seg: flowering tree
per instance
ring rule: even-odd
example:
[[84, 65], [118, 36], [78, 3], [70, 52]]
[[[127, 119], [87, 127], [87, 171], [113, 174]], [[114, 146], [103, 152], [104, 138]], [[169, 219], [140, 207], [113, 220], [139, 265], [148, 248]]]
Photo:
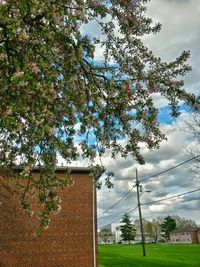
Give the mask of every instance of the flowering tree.
[[[152, 25], [152, 20], [144, 16], [146, 0], [122, 0], [24, 0], [18, 1], [0, 0], [0, 99], [1, 103], [0, 112], [0, 165], [11, 171], [17, 161], [21, 166], [22, 188], [22, 205], [26, 210], [30, 205], [28, 198], [29, 193], [39, 190], [39, 200], [46, 205], [41, 215], [42, 218], [57, 210], [58, 204], [54, 192], [56, 188], [64, 184], [54, 174], [57, 156], [60, 155], [69, 162], [76, 159], [80, 156], [92, 161], [98, 156], [102, 156], [108, 148], [113, 158], [117, 152], [124, 157], [130, 154], [141, 163], [145, 163], [140, 151], [140, 144], [144, 143], [149, 149], [158, 148], [160, 143], [164, 136], [160, 131], [157, 122], [157, 110], [154, 105], [153, 98], [153, 93], [159, 93], [168, 99], [173, 116], [178, 116], [178, 101], [182, 100], [195, 108], [197, 104], [194, 96], [187, 93], [183, 88], [183, 81], [176, 78], [186, 74], [191, 68], [185, 63], [189, 56], [189, 52], [184, 52], [171, 63], [163, 62], [150, 51], [141, 41], [141, 36], [158, 32], [161, 28], [160, 24]], [[84, 25], [93, 21], [99, 24], [103, 34], [98, 38], [81, 34], [80, 28]], [[40, 176], [36, 182], [31, 175], [31, 170], [36, 164], [42, 166]], [[103, 52], [101, 63], [95, 61], [94, 54], [97, 44], [101, 45]], [[81, 138], [78, 146], [75, 141], [75, 136]], [[98, 176], [99, 169], [95, 169], [94, 173]], [[43, 220], [44, 226], [49, 220]], [[17, 183], [20, 181], [18, 176]]]

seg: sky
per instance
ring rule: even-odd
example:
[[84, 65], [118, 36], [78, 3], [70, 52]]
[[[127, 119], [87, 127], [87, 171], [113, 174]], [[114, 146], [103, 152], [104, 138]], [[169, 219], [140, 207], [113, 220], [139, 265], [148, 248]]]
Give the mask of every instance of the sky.
[[[129, 211], [137, 206], [137, 200], [136, 189], [132, 187], [135, 185], [136, 167], [138, 171], [138, 176], [141, 180], [145, 178], [161, 172], [193, 157], [188, 151], [191, 147], [196, 148], [196, 144], [184, 130], [185, 121], [191, 120], [190, 115], [184, 107], [180, 117], [176, 120], [169, 119], [167, 104], [160, 96], [155, 95], [156, 106], [160, 108], [160, 113], [159, 117], [161, 130], [165, 133], [168, 140], [162, 143], [159, 150], [155, 150], [150, 153], [147, 149], [143, 149], [143, 154], [147, 163], [141, 166], [130, 157], [123, 159], [119, 156], [114, 160], [107, 155], [102, 159], [107, 169], [114, 171], [115, 175], [113, 180], [115, 188], [111, 189], [104, 187], [97, 192], [98, 206], [98, 228], [113, 222], [119, 222], [124, 213]], [[157, 35], [147, 36], [143, 39], [144, 43], [158, 56], [159, 56], [165, 61], [169, 61], [175, 59], [184, 50], [191, 50], [191, 57], [189, 61], [192, 67], [192, 72], [185, 77], [185, 88], [189, 91], [196, 94], [200, 94], [200, 81], [199, 77], [200, 69], [200, 54], [199, 50], [200, 36], [200, 0], [153, 0], [148, 3], [147, 15], [152, 18], [155, 22], [161, 22], [163, 28]], [[143, 189], [141, 196], [141, 203], [146, 203], [192, 191], [200, 188], [200, 177], [193, 172], [195, 161], [191, 161], [183, 165], [163, 174], [141, 182]], [[200, 225], [200, 190], [186, 195], [156, 203], [141, 205], [143, 218], [150, 220], [159, 216], [176, 215], [194, 220]], [[138, 211], [136, 208], [130, 215], [132, 220], [138, 219]], [[94, 32], [98, 32], [94, 24], [90, 30]], [[123, 199], [124, 195], [132, 189], [132, 191]], [[100, 51], [97, 50], [96, 56], [100, 56]], [[149, 193], [144, 191], [152, 191]], [[117, 205], [114, 204], [120, 201]]]
[[[108, 152], [101, 160], [108, 171], [114, 171], [115, 175], [113, 179], [114, 189], [109, 189], [104, 186], [97, 192], [98, 220], [98, 228], [102, 227], [114, 222], [118, 224], [125, 212], [130, 212], [131, 219], [134, 220], [138, 219], [137, 198], [135, 184], [136, 168], [138, 171], [138, 176], [140, 180], [162, 172], [192, 158], [192, 156], [189, 151], [193, 148], [193, 152], [199, 146], [184, 129], [187, 121], [191, 121], [191, 115], [186, 107], [181, 107], [181, 114], [177, 120], [170, 118], [166, 100], [155, 93], [154, 98], [156, 106], [160, 109], [159, 116], [160, 128], [166, 136], [168, 140], [161, 143], [160, 149], [152, 151], [143, 148], [142, 150], [146, 163], [145, 165], [139, 165], [131, 156], [124, 159], [118, 156], [113, 160]], [[142, 41], [158, 56], [164, 61], [169, 61], [173, 60], [180, 55], [183, 50], [191, 50], [191, 55], [189, 62], [192, 67], [192, 71], [184, 78], [186, 90], [197, 95], [200, 95], [200, 54], [199, 50], [200, 36], [200, 0], [151, 0], [147, 6], [147, 16], [151, 17], [154, 22], [161, 22], [162, 28], [158, 34], [145, 36]], [[177, 215], [184, 218], [195, 220], [200, 226], [200, 191], [198, 191], [178, 197], [159, 202], [143, 205], [146, 203], [172, 197], [178, 195], [200, 189], [200, 175], [194, 173], [195, 161], [193, 160], [160, 175], [141, 181], [143, 191], [140, 196], [142, 205], [142, 212], [143, 218], [150, 220], [154, 218], [170, 215]], [[88, 34], [92, 36], [98, 36], [102, 33], [97, 23], [92, 23], [82, 27], [82, 34]], [[95, 52], [95, 60], [101, 60], [102, 51], [98, 46]], [[79, 161], [72, 165], [87, 166], [88, 162]]]

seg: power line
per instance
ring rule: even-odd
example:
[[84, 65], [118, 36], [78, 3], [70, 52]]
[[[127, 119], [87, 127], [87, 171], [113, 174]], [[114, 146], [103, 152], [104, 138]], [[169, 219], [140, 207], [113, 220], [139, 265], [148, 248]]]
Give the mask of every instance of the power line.
[[117, 205], [123, 200], [126, 198], [129, 193], [133, 190], [134, 186], [132, 186], [132, 188], [127, 192], [123, 195], [122, 195], [120, 199], [107, 209], [103, 212], [98, 215], [99, 216], [103, 215], [104, 214], [109, 210], [113, 208]]
[[[171, 199], [177, 198], [181, 196], [187, 195], [195, 192], [200, 191], [200, 188], [197, 189], [183, 193], [173, 196], [157, 200], [149, 202], [143, 203], [140, 204], [143, 205], [147, 205], [155, 203], [160, 202]], [[122, 218], [120, 217], [118, 217], [118, 218], [109, 223], [108, 223], [105, 225], [100, 228], [102, 228], [119, 220], [120, 219]], [[125, 213], [129, 214], [135, 211], [138, 207], [137, 205], [136, 207], [131, 209], [126, 212]]]
[[98, 218], [98, 220], [100, 220], [105, 219], [110, 217], [114, 217], [114, 216], [122, 213], [122, 211], [114, 214], [112, 214]]
[[132, 212], [131, 211], [134, 209], [132, 208], [129, 210], [130, 209], [126, 210], [122, 210], [116, 213], [108, 215], [98, 218], [98, 220], [100, 220], [105, 219], [110, 217], [114, 217], [119, 214], [126, 213], [128, 214]]
[[131, 209], [131, 210], [125, 213], [129, 214], [135, 211], [138, 207], [137, 205], [136, 207]]
[[185, 164], [199, 157], [200, 155], [198, 155], [181, 163], [165, 170], [161, 172], [150, 176], [142, 179], [139, 181], [141, 182], [152, 178], [165, 173], [180, 166]]
[[162, 201], [171, 199], [179, 197], [185, 195], [190, 194], [194, 192], [200, 191], [200, 188], [198, 188], [198, 189], [190, 191], [183, 193], [173, 196], [157, 200], [144, 203], [141, 203], [141, 205], [147, 205], [159, 202], [163, 202]]
[[[101, 226], [101, 228], [105, 228], [104, 227], [114, 223], [121, 219], [121, 217], [120, 217], [116, 219], [111, 222], [110, 222], [103, 226]], [[131, 209], [132, 210], [130, 210], [125, 213], [129, 214], [135, 211], [137, 211], [135, 210], [139, 207], [137, 205], [136, 207]]]
[[[150, 176], [142, 179], [141, 178], [140, 182], [145, 181], [147, 180], [155, 177], [165, 173], [169, 171], [185, 164], [199, 157], [200, 155], [198, 155], [194, 157], [178, 164], [161, 172]], [[98, 215], [98, 217], [103, 215], [104, 214], [108, 211], [112, 209], [119, 204], [122, 200], [126, 199], [127, 195], [132, 191], [135, 186], [133, 186], [130, 190], [120, 197], [120, 199], [107, 209], [103, 212]], [[107, 216], [103, 217], [102, 218], [102, 219], [107, 217]], [[109, 217], [113, 215], [109, 215], [108, 218]], [[143, 205], [145, 204], [140, 204]], [[101, 219], [100, 217], [99, 219]]]

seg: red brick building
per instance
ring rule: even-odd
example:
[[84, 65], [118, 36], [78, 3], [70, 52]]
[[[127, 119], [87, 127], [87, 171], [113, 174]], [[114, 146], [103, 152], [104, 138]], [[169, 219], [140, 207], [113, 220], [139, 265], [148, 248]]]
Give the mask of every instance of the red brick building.
[[[15, 197], [8, 194], [0, 189], [0, 196], [7, 198], [6, 202], [6, 206], [1, 203], [0, 208], [0, 267], [11, 267], [15, 266], [24, 267], [97, 267], [97, 249], [96, 226], [96, 194], [92, 177], [89, 175], [90, 168], [71, 168], [71, 176], [73, 180], [73, 185], [59, 192], [62, 199], [62, 209], [58, 214], [52, 217], [49, 228], [44, 230], [41, 237], [35, 237], [34, 233], [38, 225], [38, 220], [36, 217], [28, 218], [18, 208]], [[57, 175], [64, 175], [67, 168], [61, 167], [56, 169]], [[37, 175], [37, 170], [34, 170], [35, 175]]]

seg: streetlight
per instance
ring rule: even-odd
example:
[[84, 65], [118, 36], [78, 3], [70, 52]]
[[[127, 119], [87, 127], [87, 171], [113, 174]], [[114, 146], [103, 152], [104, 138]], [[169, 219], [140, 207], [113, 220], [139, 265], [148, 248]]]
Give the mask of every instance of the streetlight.
[[150, 190], [144, 191], [142, 192], [142, 186], [141, 186], [139, 181], [138, 178], [138, 173], [136, 168], [136, 180], [137, 196], [138, 204], [139, 216], [140, 224], [141, 232], [142, 242], [143, 256], [146, 256], [145, 245], [145, 240], [143, 228], [142, 215], [141, 210], [140, 195], [141, 191], [142, 193], [147, 192], [151, 193], [149, 192], [152, 192]]

